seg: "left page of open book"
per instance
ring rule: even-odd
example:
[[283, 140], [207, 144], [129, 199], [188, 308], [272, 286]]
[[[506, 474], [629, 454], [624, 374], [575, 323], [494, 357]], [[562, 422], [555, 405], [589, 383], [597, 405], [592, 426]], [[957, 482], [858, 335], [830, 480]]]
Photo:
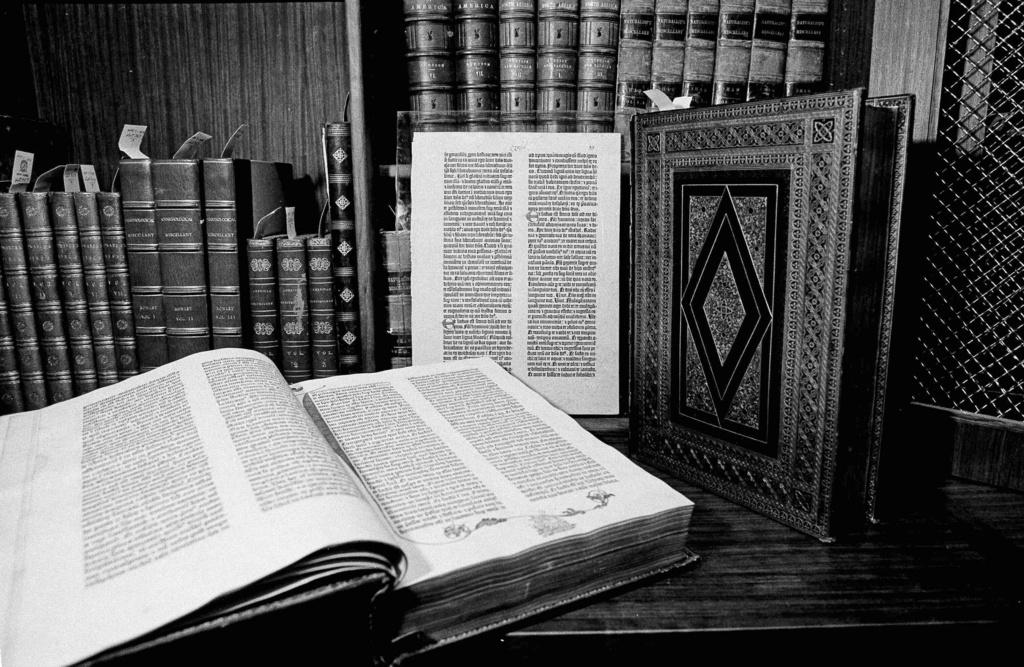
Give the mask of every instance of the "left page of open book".
[[223, 350], [197, 354], [120, 383], [40, 410], [0, 418], [0, 653], [4, 666], [60, 664], [80, 660], [160, 627], [322, 549], [347, 543], [379, 545], [383, 553], [394, 553], [393, 540], [377, 520], [358, 483], [316, 429], [273, 364], [260, 354], [242, 350]]
[[415, 365], [483, 356], [489, 357], [562, 410], [572, 414], [617, 414], [620, 408], [619, 295], [620, 138], [618, 134], [496, 133], [415, 133], [412, 148], [412, 357]]

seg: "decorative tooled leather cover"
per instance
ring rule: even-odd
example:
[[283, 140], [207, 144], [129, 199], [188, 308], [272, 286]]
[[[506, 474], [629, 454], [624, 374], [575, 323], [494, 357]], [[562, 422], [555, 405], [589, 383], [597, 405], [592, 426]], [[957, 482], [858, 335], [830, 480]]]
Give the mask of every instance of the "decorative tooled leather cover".
[[[875, 340], [886, 340], [887, 330], [848, 332], [847, 321], [864, 321], [853, 314], [864, 283], [882, 283], [878, 265], [855, 230], [855, 217], [872, 211], [855, 203], [864, 104], [861, 89], [803, 97], [639, 115], [635, 121], [631, 405], [631, 454], [824, 540], [833, 537], [835, 512], [863, 495], [870, 443], [841, 437], [840, 408], [847, 410], [843, 423], [870, 430], [872, 396], [878, 396], [878, 377], [852, 376], [852, 352], [879, 355]], [[884, 311], [892, 291], [872, 291], [873, 307]], [[899, 223], [881, 216], [863, 215], [873, 229]]]

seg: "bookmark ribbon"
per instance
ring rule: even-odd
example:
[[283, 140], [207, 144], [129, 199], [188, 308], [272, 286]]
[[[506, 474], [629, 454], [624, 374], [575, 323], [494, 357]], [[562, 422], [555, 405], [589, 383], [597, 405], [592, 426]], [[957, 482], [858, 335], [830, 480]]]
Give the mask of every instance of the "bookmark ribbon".
[[230, 158], [233, 156], [233, 152], [238, 141], [240, 140], [243, 133], [247, 127], [247, 123], [243, 123], [233, 133], [224, 146], [220, 156], [222, 158]]
[[80, 165], [82, 182], [86, 192], [99, 192], [100, 188], [94, 165], [88, 164]]
[[81, 192], [80, 179], [80, 165], [76, 164], [66, 164], [64, 168], [62, 176], [63, 180], [64, 192]]
[[206, 142], [212, 138], [211, 135], [201, 132], [197, 132], [187, 139], [172, 156], [172, 159], [197, 159], [199, 148]]

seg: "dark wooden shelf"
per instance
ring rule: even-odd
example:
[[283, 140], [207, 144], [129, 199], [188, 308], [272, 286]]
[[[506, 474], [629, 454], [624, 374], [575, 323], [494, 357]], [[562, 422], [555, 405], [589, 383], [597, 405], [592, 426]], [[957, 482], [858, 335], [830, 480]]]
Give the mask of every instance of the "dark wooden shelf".
[[[695, 502], [689, 544], [702, 558], [696, 566], [529, 622], [502, 634], [470, 640], [426, 654], [408, 664], [563, 664], [571, 655], [573, 664], [683, 664], [695, 656], [763, 658], [774, 652], [780, 657], [876, 657], [901, 647], [915, 655], [948, 656], [1009, 643], [1024, 624], [1024, 494], [952, 479], [907, 499], [890, 520], [852, 533], [828, 545], [708, 492], [659, 474]], [[592, 418], [579, 421], [608, 443], [625, 448], [627, 420]]]

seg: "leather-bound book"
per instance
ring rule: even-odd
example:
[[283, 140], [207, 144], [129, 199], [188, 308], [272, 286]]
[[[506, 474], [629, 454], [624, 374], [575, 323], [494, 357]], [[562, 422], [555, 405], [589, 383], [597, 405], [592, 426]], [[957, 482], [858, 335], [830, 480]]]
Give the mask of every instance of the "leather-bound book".
[[331, 247], [333, 309], [335, 320], [334, 329], [337, 339], [337, 372], [345, 374], [362, 371], [362, 341], [358, 281], [357, 242], [355, 228], [355, 212], [353, 187], [350, 124], [346, 122], [326, 123], [323, 129], [323, 140], [327, 170]]
[[642, 115], [636, 119], [634, 266], [632, 305], [631, 450], [633, 456], [829, 542], [873, 517], [880, 443], [902, 448], [902, 441], [885, 442], [884, 411], [891, 376], [892, 305], [897, 302], [896, 266], [909, 120], [906, 101], [875, 102], [856, 90]]
[[275, 244], [280, 330], [282, 374], [290, 384], [312, 378], [309, 324], [308, 268], [306, 261], [305, 240], [301, 238], [277, 238]]
[[410, 110], [426, 113], [451, 111], [455, 109], [455, 82], [453, 0], [403, 0], [404, 20], [409, 87]]
[[127, 253], [125, 229], [123, 221], [120, 192], [96, 192], [98, 206], [104, 264], [107, 283], [107, 293], [110, 303], [111, 318], [118, 380], [139, 374], [139, 363], [135, 335], [135, 328]]
[[792, 5], [791, 25], [787, 47], [784, 88], [786, 96], [806, 94], [821, 91], [823, 87], [823, 71], [826, 47], [829, 37], [829, 0], [793, 0]]
[[200, 161], [191, 159], [168, 159], [164, 160], [152, 160], [152, 173], [156, 210], [155, 218], [159, 252], [166, 329], [168, 360], [172, 361], [196, 352], [211, 348], [205, 248], [202, 222]]
[[687, 16], [686, 43], [684, 58], [682, 94], [691, 98], [690, 107], [708, 106], [712, 99], [712, 84], [714, 75], [719, 17], [719, 0], [690, 0]]
[[3, 273], [0, 269], [0, 415], [24, 411], [25, 407], [21, 387], [21, 378], [18, 367], [17, 350], [7, 304], [6, 293], [3, 283]]
[[382, 262], [386, 276], [387, 292], [385, 298], [386, 332], [389, 338], [390, 351], [389, 356], [390, 368], [396, 368], [410, 366], [412, 350], [411, 343], [411, 258], [410, 251], [411, 231], [407, 229], [387, 232], [382, 235]]
[[750, 65], [754, 18], [754, 0], [721, 0], [712, 95], [712, 105], [740, 102], [745, 101]]
[[235, 162], [232, 158], [202, 159], [203, 197], [203, 214], [205, 226], [207, 271], [209, 279], [209, 306], [213, 348], [243, 347], [242, 282], [240, 259], [241, 245], [239, 234]]
[[575, 132], [576, 121], [577, 87], [579, 36], [579, 0], [538, 0], [537, 19], [537, 113], [536, 130], [542, 132]]
[[[66, 323], [74, 393], [80, 395], [98, 387], [98, 377], [93, 345], [88, 298], [86, 294], [85, 276], [79, 239], [77, 214], [73, 192], [50, 192], [48, 196], [56, 257], [60, 280], [60, 291]], [[109, 312], [106, 325], [109, 337]], [[113, 362], [112, 353], [108, 359]]]
[[656, 0], [655, 11], [654, 38], [652, 48], [651, 87], [664, 93], [672, 100], [682, 94], [682, 74], [685, 51], [686, 19], [689, 0]]
[[41, 351], [37, 332], [30, 280], [28, 272], [24, 238], [16, 195], [12, 193], [0, 193], [0, 261], [3, 271], [3, 284], [6, 295], [9, 318], [14, 340], [18, 373], [20, 377], [25, 410], [31, 410], [44, 407], [48, 404]]
[[121, 199], [137, 348], [139, 372], [147, 372], [167, 362], [166, 327], [158, 239], [157, 235], [155, 202], [152, 178], [151, 159], [125, 159], [120, 161], [119, 171], [121, 188]]
[[650, 88], [651, 62], [654, 31], [654, 0], [622, 0], [621, 4], [616, 89], [614, 130], [623, 136], [622, 162], [630, 162], [632, 153], [630, 129], [631, 118], [636, 112], [647, 108], [647, 99], [643, 92]]
[[96, 192], [75, 192], [73, 196], [76, 208], [81, 259], [84, 272], [86, 297], [89, 309], [90, 325], [98, 385], [105, 386], [116, 383], [119, 378], [114, 340], [114, 328], [105, 262], [104, 241], [100, 220], [99, 201]]
[[499, 0], [499, 40], [500, 122], [502, 131], [531, 131], [535, 129], [536, 115], [536, 67], [537, 53], [536, 12], [537, 0]]
[[317, 378], [331, 377], [338, 374], [338, 340], [335, 327], [335, 315], [330, 237], [310, 236], [306, 238], [306, 260], [308, 271], [308, 292], [309, 322], [312, 377]]
[[246, 242], [247, 256], [248, 297], [249, 325], [251, 329], [251, 348], [265, 355], [280, 368], [281, 362], [280, 331], [278, 317], [278, 293], [274, 238], [248, 238]]
[[456, 110], [465, 112], [465, 129], [472, 131], [485, 131], [499, 128], [500, 106], [500, 67], [498, 42], [498, 0], [454, 0]]
[[789, 40], [792, 0], [756, 0], [754, 24], [746, 98], [750, 100], [784, 97], [785, 91], [784, 81], [787, 45]]
[[577, 132], [611, 132], [614, 126], [615, 92], [619, 37], [619, 0], [580, 0], [577, 75], [576, 128]]
[[61, 301], [59, 273], [57, 268], [54, 235], [50, 219], [47, 192], [23, 192], [17, 194], [24, 232], [26, 256], [32, 291], [32, 299], [43, 360], [43, 370], [49, 402], [54, 403], [71, 398], [74, 394], [69, 347], [66, 332], [66, 321]]

